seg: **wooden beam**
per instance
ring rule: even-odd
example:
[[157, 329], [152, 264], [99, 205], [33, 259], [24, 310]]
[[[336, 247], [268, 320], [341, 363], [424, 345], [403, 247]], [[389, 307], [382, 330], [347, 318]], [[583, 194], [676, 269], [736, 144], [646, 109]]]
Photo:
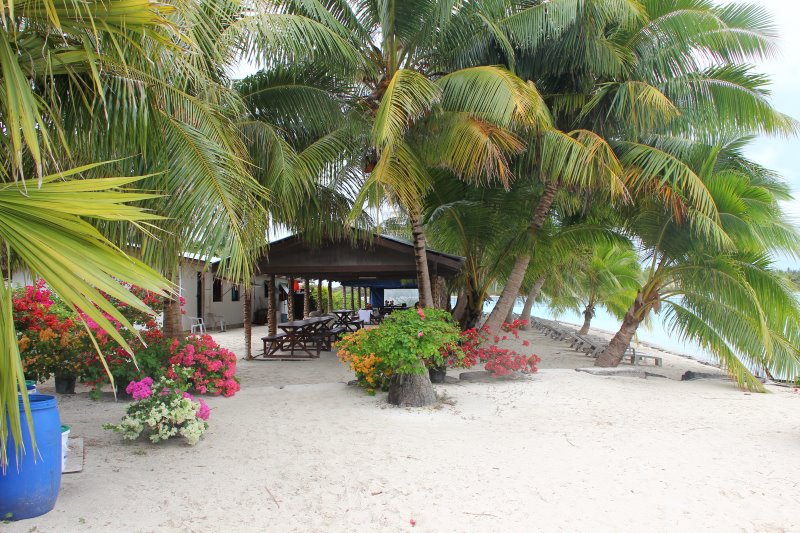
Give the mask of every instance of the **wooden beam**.
[[327, 281], [328, 296], [328, 300], [327, 313], [331, 314], [333, 310], [333, 297], [332, 284], [331, 279]]

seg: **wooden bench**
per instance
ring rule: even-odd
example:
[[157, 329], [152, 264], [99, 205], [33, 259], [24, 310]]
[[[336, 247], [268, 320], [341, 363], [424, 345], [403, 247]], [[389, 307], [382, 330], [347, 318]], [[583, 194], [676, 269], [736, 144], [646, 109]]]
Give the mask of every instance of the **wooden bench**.
[[631, 364], [636, 365], [646, 360], [653, 360], [654, 366], [661, 367], [663, 366], [663, 361], [661, 357], [650, 355], [638, 353], [634, 353], [629, 356], [626, 353], [626, 357], [630, 357]]
[[339, 339], [342, 334], [347, 332], [346, 327], [338, 326], [333, 328], [319, 331], [311, 336], [317, 342], [321, 344], [323, 349], [327, 351], [330, 351], [334, 342]]
[[285, 333], [277, 333], [279, 334], [265, 336], [261, 338], [263, 345], [263, 357], [269, 357], [284, 348], [284, 342], [287, 336]]

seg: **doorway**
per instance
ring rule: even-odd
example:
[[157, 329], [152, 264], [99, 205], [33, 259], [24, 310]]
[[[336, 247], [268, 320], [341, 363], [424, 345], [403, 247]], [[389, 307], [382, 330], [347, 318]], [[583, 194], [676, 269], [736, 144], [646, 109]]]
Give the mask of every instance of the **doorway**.
[[204, 291], [203, 282], [203, 272], [197, 272], [196, 277], [197, 275], [196, 299], [197, 311], [196, 316], [203, 319], [203, 289]]

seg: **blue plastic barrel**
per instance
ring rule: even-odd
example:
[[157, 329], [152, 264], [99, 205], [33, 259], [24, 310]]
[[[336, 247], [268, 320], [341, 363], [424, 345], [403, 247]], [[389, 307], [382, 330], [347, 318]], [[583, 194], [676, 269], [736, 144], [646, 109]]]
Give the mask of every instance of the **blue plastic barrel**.
[[29, 396], [32, 417], [37, 445], [37, 454], [33, 453], [29, 429], [26, 421], [21, 396], [19, 402], [19, 407], [22, 419], [22, 438], [25, 454], [17, 458], [14, 438], [9, 434], [6, 443], [8, 462], [5, 473], [0, 472], [0, 520], [17, 520], [39, 516], [52, 510], [55, 505], [59, 490], [61, 478], [61, 426], [55, 398], [49, 395], [35, 394]]

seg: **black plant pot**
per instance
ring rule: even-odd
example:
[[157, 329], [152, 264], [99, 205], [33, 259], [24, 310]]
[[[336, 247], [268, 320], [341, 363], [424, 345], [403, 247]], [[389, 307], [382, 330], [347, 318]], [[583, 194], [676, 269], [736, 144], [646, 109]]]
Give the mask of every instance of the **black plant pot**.
[[55, 388], [57, 393], [62, 394], [75, 394], [76, 377], [61, 377], [55, 376]]
[[436, 367], [429, 368], [429, 373], [430, 381], [436, 384], [440, 384], [445, 382], [446, 374], [446, 368], [442, 367], [438, 368]]

